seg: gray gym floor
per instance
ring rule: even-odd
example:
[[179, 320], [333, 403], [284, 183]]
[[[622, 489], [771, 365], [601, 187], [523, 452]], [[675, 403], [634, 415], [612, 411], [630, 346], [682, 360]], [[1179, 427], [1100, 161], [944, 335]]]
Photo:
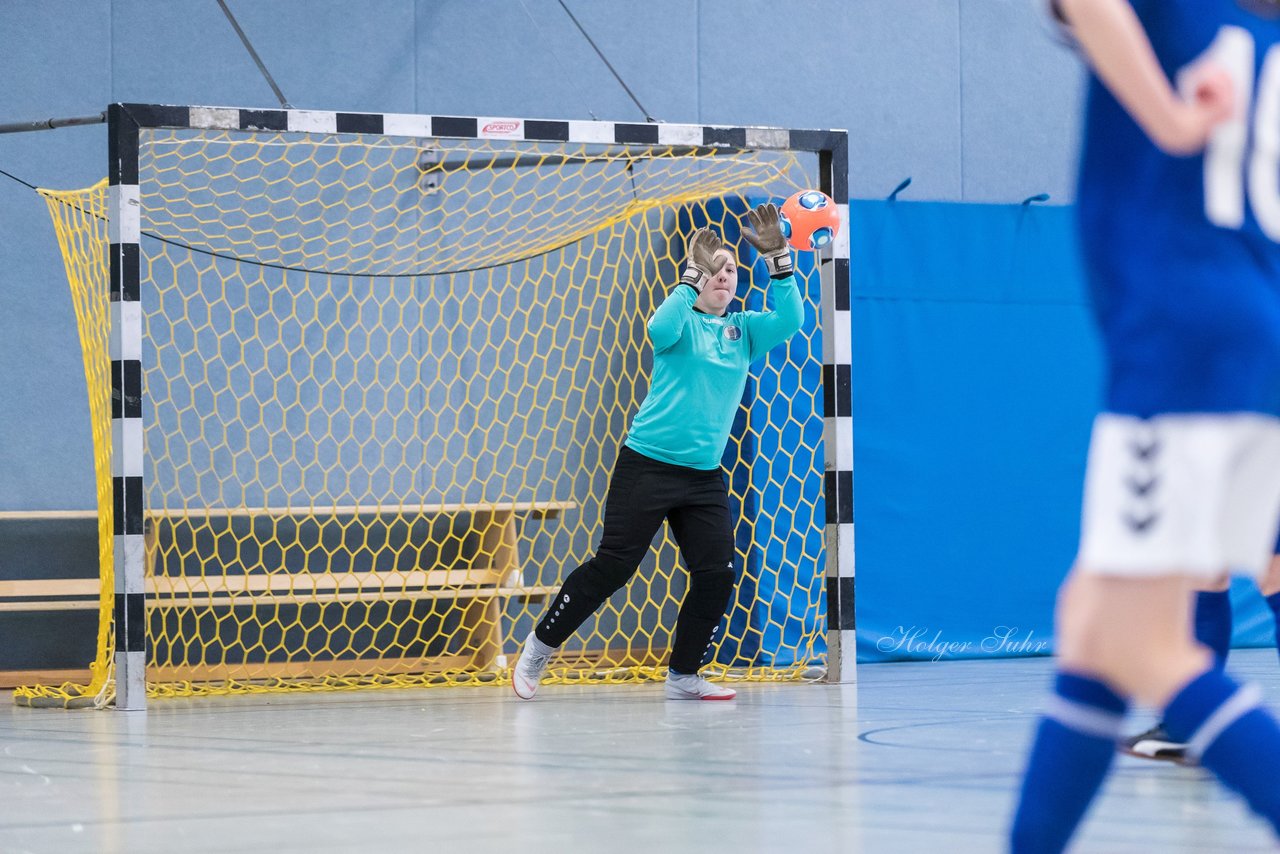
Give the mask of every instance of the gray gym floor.
[[[154, 701], [148, 713], [33, 710], [0, 705], [0, 850], [7, 852], [337, 851], [654, 852], [999, 852], [1037, 706], [1050, 674], [1051, 660], [1041, 659], [863, 665], [857, 686], [745, 685], [735, 703], [666, 703], [658, 686], [547, 687], [534, 702], [520, 702], [505, 689], [441, 689]], [[1240, 852], [1276, 850], [1266, 829], [1200, 771], [1122, 757], [1074, 850], [1094, 852]], [[1231, 670], [1264, 684], [1273, 705], [1280, 701], [1280, 674], [1274, 650], [1236, 650]]]

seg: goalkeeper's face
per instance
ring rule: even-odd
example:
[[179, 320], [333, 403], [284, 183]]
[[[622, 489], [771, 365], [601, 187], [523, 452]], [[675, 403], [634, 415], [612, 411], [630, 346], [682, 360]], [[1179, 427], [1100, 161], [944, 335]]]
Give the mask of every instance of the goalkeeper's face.
[[725, 263], [718, 273], [708, 279], [698, 300], [701, 309], [714, 315], [723, 315], [727, 309], [728, 305], [735, 295], [738, 281], [738, 273], [736, 261], [731, 252], [722, 248], [715, 255], [725, 258]]

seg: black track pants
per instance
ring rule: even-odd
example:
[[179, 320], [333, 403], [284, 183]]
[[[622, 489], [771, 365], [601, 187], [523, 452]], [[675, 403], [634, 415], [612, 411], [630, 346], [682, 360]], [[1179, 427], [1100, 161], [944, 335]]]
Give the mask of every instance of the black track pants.
[[696, 673], [710, 647], [731, 595], [735, 579], [733, 526], [730, 516], [726, 481], [720, 470], [702, 471], [660, 462], [623, 446], [613, 470], [606, 502], [603, 533], [595, 555], [571, 573], [536, 626], [536, 636], [545, 643], [558, 648], [611, 595], [627, 583], [648, 550], [664, 519], [669, 523], [690, 575], [688, 589], [679, 611], [669, 667], [680, 673]]

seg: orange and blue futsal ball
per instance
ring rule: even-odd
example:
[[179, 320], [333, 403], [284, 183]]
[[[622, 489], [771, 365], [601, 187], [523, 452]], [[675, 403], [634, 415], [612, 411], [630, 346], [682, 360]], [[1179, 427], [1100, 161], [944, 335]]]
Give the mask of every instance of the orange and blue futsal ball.
[[839, 231], [840, 222], [838, 208], [830, 197], [818, 190], [803, 190], [794, 194], [783, 203], [780, 213], [780, 223], [783, 235], [792, 247], [801, 250], [815, 251], [831, 243]]

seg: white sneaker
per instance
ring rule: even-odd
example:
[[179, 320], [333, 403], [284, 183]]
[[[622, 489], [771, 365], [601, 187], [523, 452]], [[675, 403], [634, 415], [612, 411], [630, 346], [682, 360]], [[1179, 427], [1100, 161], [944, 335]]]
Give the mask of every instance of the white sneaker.
[[532, 699], [537, 691], [542, 677], [555, 650], [548, 647], [537, 639], [532, 631], [527, 638], [517, 661], [512, 671], [512, 686], [515, 693], [522, 699]]
[[734, 689], [712, 683], [696, 674], [678, 674], [669, 672], [665, 685], [665, 697], [669, 700], [732, 700], [737, 696]]

